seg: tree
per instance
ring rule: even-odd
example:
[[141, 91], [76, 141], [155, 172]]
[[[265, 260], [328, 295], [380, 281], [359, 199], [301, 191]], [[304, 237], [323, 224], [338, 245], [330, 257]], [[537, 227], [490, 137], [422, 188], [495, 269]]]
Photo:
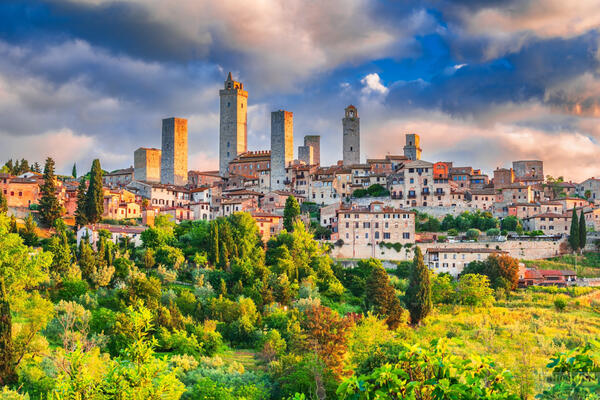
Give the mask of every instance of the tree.
[[422, 320], [429, 314], [432, 308], [430, 280], [430, 272], [427, 266], [425, 266], [420, 248], [416, 245], [413, 266], [409, 280], [409, 285], [406, 291], [405, 298], [405, 303], [410, 313], [412, 325], [419, 325]]
[[501, 287], [512, 290], [516, 289], [518, 285], [518, 280], [519, 262], [518, 260], [507, 255], [497, 254], [493, 254], [483, 261], [474, 261], [469, 263], [463, 270], [461, 275], [470, 274], [479, 274], [487, 276], [493, 288], [497, 288]]
[[372, 271], [366, 282], [365, 302], [367, 307], [372, 310], [377, 314], [383, 317], [387, 317], [386, 322], [390, 329], [396, 329], [402, 321], [402, 307], [393, 287], [390, 283], [389, 277], [379, 260], [374, 259], [370, 259]]
[[5, 215], [8, 211], [8, 205], [6, 197], [4, 195], [2, 190], [0, 190], [0, 213], [5, 213]]
[[489, 284], [489, 280], [487, 276], [478, 274], [465, 274], [460, 276], [457, 286], [457, 300], [459, 304], [473, 306], [486, 306], [491, 304], [494, 302], [493, 291]]
[[46, 161], [44, 171], [44, 182], [40, 187], [41, 198], [40, 199], [40, 217], [42, 222], [48, 226], [53, 226], [55, 220], [61, 216], [62, 212], [62, 208], [56, 195], [56, 178], [54, 173], [55, 165], [53, 158], [47, 158]]
[[[18, 235], [9, 232], [9, 218], [0, 214], [0, 386], [15, 383], [17, 379], [16, 369], [33, 342], [38, 332], [46, 326], [50, 315], [48, 309], [52, 307], [51, 303], [43, 299], [36, 293], [31, 293], [28, 291], [49, 278], [47, 272], [51, 261], [51, 255], [46, 252], [37, 252], [23, 244], [22, 240]], [[13, 338], [12, 317], [13, 312], [20, 312], [20, 318], [27, 322]]]
[[82, 177], [78, 187], [77, 194], [77, 208], [75, 212], [75, 221], [77, 226], [83, 226], [88, 223], [87, 214], [87, 197], [86, 193], [87, 189], [85, 179]]
[[33, 165], [32, 167], [32, 171], [37, 173], [41, 173], [41, 168], [40, 164], [36, 161]]
[[72, 260], [72, 253], [69, 245], [67, 236], [65, 230], [59, 234], [53, 236], [51, 239], [48, 247], [53, 256], [51, 267], [51, 272], [54, 277], [59, 278], [64, 276], [71, 266]]
[[25, 244], [29, 246], [33, 246], [37, 245], [38, 241], [38, 237], [36, 231], [37, 226], [31, 214], [29, 214], [25, 219], [24, 229], [19, 233], [23, 239]]
[[77, 178], [77, 172], [76, 163], [74, 163], [72, 170], [72, 176], [73, 178]]
[[306, 312], [306, 318], [303, 325], [306, 335], [304, 345], [307, 351], [314, 351], [319, 357], [338, 377], [343, 375], [343, 362], [348, 347], [349, 333], [354, 324], [350, 317], [343, 318], [329, 308], [319, 305], [309, 308]]
[[510, 232], [517, 231], [518, 227], [521, 225], [520, 222], [516, 216], [508, 216], [504, 218], [503, 218], [501, 222], [501, 229]]
[[102, 183], [102, 171], [99, 160], [95, 159], [92, 164], [90, 177], [90, 181], [86, 196], [86, 206], [88, 222], [94, 224], [101, 220], [104, 209], [104, 205], [103, 201], [104, 199]]
[[283, 225], [285, 229], [289, 232], [293, 231], [294, 227], [294, 223], [298, 218], [300, 214], [300, 207], [295, 197], [290, 195], [287, 199], [284, 210], [284, 218]]
[[579, 243], [578, 247], [583, 251], [585, 247], [587, 239], [587, 225], [586, 223], [583, 209], [582, 209], [580, 214], [579, 223]]
[[579, 248], [579, 229], [578, 218], [576, 213], [576, 209], [577, 208], [573, 207], [572, 214], [572, 218], [569, 237], [568, 241], [573, 251], [577, 251]]

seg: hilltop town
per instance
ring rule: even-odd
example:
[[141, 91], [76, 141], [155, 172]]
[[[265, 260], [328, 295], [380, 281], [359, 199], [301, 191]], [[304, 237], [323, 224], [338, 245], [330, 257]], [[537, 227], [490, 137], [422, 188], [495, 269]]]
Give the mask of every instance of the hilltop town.
[[[196, 171], [188, 169], [188, 126], [185, 118], [167, 118], [162, 121], [162, 149], [141, 147], [133, 152], [133, 166], [103, 174], [103, 224], [81, 227], [78, 237], [106, 228], [116, 236], [128, 235], [140, 244], [139, 233], [160, 214], [170, 215], [175, 221], [196, 220], [208, 221], [246, 211], [256, 220], [264, 242], [282, 232], [285, 201], [292, 195], [302, 207], [305, 224], [313, 227], [319, 238], [333, 245], [332, 256], [338, 259], [378, 258], [384, 260], [402, 261], [412, 258], [411, 245], [421, 247], [428, 265], [435, 271], [458, 276], [466, 264], [493, 254], [507, 254], [518, 259], [539, 259], [559, 256], [570, 251], [568, 241], [573, 215], [583, 216], [589, 235], [585, 249], [594, 250], [599, 236], [594, 233], [600, 230], [600, 179], [592, 177], [580, 183], [567, 182], [544, 175], [543, 160], [514, 160], [511, 166], [498, 167], [490, 177], [475, 166], [456, 165], [454, 161], [424, 161], [419, 133], [406, 134], [402, 151], [361, 162], [361, 136], [359, 111], [353, 104], [345, 108], [340, 131], [340, 142], [343, 158], [334, 165], [321, 165], [320, 135], [304, 135], [304, 145], [294, 149], [293, 112], [280, 110], [271, 112], [271, 149], [248, 151], [247, 115], [248, 93], [241, 82], [235, 81], [229, 73], [220, 92], [219, 171]], [[12, 212], [23, 219], [39, 205], [42, 177], [39, 166], [11, 175], [12, 159], [0, 175], [0, 186]], [[67, 220], [76, 213], [79, 182], [86, 177], [61, 178], [56, 192]], [[451, 223], [466, 215], [497, 219], [487, 226]]]

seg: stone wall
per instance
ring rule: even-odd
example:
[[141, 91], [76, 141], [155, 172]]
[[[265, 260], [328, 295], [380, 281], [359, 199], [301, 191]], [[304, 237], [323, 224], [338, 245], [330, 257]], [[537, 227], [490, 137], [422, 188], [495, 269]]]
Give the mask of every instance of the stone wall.
[[[564, 245], [560, 247], [567, 239], [559, 240], [510, 240], [503, 242], [475, 242], [453, 243], [417, 243], [424, 255], [428, 248], [461, 248], [465, 249], [474, 248], [498, 248], [508, 252], [511, 257], [522, 259], [540, 259], [554, 257], [560, 255]], [[351, 259], [362, 258], [376, 258], [384, 260], [401, 261], [412, 260], [414, 253], [414, 247], [408, 248], [403, 247], [399, 252], [392, 248], [380, 247], [379, 245], [371, 246], [353, 246], [350, 244], [345, 244], [341, 246], [333, 246], [331, 254], [333, 258]]]
[[343, 164], [346, 165], [360, 164], [360, 120], [357, 111], [353, 106], [346, 107], [346, 114], [342, 121], [343, 127]]
[[314, 150], [312, 146], [309, 146], [305, 145], [303, 146], [299, 146], [298, 149], [298, 161], [302, 161], [308, 165], [313, 165], [314, 163]]
[[247, 104], [248, 92], [240, 88], [239, 85], [233, 85], [231, 89], [227, 89], [227, 80], [225, 89], [220, 90], [220, 119], [219, 170], [221, 176], [227, 176], [228, 172], [229, 162], [234, 159], [237, 155], [247, 151]]

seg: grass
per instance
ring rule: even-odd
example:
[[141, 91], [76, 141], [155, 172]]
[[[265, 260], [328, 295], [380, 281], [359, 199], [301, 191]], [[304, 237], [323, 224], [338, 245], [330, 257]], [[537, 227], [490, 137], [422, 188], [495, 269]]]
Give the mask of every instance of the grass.
[[236, 362], [244, 366], [245, 370], [256, 370], [258, 367], [258, 360], [256, 357], [256, 351], [252, 349], [230, 349], [219, 355], [225, 363], [231, 363]]
[[481, 309], [459, 306], [439, 306], [425, 321], [424, 325], [414, 331], [408, 328], [401, 332], [406, 337], [416, 341], [436, 339], [442, 337], [459, 339], [461, 345], [456, 347], [456, 353], [466, 356], [474, 354], [486, 355], [501, 366], [510, 370], [515, 375], [519, 391], [526, 398], [543, 387], [549, 359], [558, 352], [573, 348], [600, 336], [600, 314], [593, 311], [590, 306], [590, 302], [600, 291], [577, 298], [568, 298], [566, 310], [560, 312], [554, 309], [554, 298], [563, 294], [535, 293], [531, 291], [520, 290], [506, 300], [499, 302], [493, 307]]

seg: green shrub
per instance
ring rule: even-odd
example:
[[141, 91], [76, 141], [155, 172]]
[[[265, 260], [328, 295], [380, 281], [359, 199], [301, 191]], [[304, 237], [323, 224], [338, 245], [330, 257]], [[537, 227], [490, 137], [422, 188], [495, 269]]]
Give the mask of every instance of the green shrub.
[[562, 295], [558, 295], [554, 300], [554, 306], [558, 311], [562, 311], [566, 308], [567, 304], [567, 300], [566, 296]]
[[79, 299], [79, 297], [85, 294], [89, 290], [89, 286], [87, 282], [83, 280], [79, 279], [71, 279], [63, 281], [62, 286], [58, 291], [55, 301], [65, 300], [66, 301], [73, 301]]

